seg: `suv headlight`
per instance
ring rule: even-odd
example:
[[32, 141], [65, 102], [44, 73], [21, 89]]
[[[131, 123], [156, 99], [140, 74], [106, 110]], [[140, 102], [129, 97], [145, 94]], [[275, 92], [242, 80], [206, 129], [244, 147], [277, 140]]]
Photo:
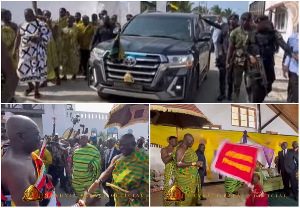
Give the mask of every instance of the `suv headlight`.
[[102, 58], [105, 52], [105, 50], [97, 48], [94, 48], [92, 51], [92, 52], [95, 57]]
[[169, 64], [169, 68], [187, 67], [191, 67], [193, 66], [193, 62], [194, 60], [193, 55], [189, 54], [191, 55], [183, 55], [171, 56], [167, 56], [167, 57], [169, 61], [168, 66]]

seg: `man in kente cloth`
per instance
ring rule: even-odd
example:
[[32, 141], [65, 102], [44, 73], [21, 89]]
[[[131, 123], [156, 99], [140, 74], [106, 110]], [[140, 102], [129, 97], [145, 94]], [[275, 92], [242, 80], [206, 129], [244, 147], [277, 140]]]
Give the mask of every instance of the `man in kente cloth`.
[[200, 177], [198, 171], [199, 167], [203, 167], [203, 162], [198, 160], [198, 156], [192, 148], [194, 141], [194, 137], [190, 134], [185, 134], [183, 142], [174, 148], [173, 156], [176, 162], [175, 175], [175, 183], [178, 187], [185, 195], [185, 201], [176, 202], [176, 206], [185, 206], [185, 207], [194, 205], [199, 206], [203, 206], [199, 201], [201, 198], [202, 191], [201, 190], [201, 182]]
[[[8, 137], [10, 141], [9, 148], [2, 158], [1, 165], [2, 172], [1, 173], [1, 206], [48, 206], [53, 207], [58, 205], [55, 194], [54, 187], [51, 182], [49, 175], [46, 174], [46, 169], [41, 158], [33, 152], [39, 147], [40, 131], [36, 123], [28, 117], [22, 116], [12, 116], [7, 121], [6, 125]], [[90, 195], [86, 193], [87, 197], [83, 200], [79, 200], [74, 206], [84, 206], [91, 203], [91, 199]]]
[[[112, 182], [115, 195], [115, 206], [149, 206], [149, 157], [144, 153], [140, 151], [136, 148], [136, 144], [134, 136], [131, 134], [124, 134], [120, 140], [119, 147], [121, 154], [114, 157], [111, 162], [110, 166], [102, 173], [98, 180], [96, 180], [90, 188], [88, 192], [91, 194], [98, 188], [100, 184], [108, 179], [111, 174], [113, 178]], [[123, 188], [123, 191], [119, 190]]]

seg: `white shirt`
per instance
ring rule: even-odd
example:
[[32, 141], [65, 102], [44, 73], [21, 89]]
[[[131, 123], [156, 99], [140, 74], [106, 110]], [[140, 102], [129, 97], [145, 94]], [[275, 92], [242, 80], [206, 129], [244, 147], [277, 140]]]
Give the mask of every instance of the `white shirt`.
[[287, 149], [283, 150], [283, 155], [284, 157], [287, 153]]

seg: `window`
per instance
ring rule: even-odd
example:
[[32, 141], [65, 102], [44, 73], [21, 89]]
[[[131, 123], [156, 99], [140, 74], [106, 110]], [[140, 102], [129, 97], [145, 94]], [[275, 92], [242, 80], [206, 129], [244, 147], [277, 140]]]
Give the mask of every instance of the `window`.
[[241, 127], [254, 128], [256, 129], [256, 110], [257, 109], [248, 107], [236, 105], [232, 105], [232, 126], [237, 126]]
[[282, 8], [278, 8], [277, 10], [276, 8], [275, 19], [275, 29], [279, 31], [286, 31], [287, 23], [287, 13], [286, 9]]
[[222, 129], [221, 126], [222, 125], [206, 125], [201, 128], [205, 129], [209, 129], [218, 130]]

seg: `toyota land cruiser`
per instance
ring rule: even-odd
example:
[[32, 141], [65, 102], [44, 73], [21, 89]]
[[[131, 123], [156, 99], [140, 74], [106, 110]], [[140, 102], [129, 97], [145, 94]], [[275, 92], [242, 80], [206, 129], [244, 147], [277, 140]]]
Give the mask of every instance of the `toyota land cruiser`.
[[152, 12], [154, 13], [145, 13], [135, 16], [122, 30], [120, 34], [120, 41], [125, 53], [125, 60], [121, 63], [116, 63], [111, 60], [109, 56], [114, 40], [103, 42], [92, 50], [89, 62], [88, 82], [89, 86], [97, 91], [99, 96], [105, 99], [110, 95], [114, 95], [162, 101], [174, 101], [183, 100], [186, 102], [191, 102], [195, 99], [197, 90], [206, 76], [209, 69], [210, 61], [210, 45], [211, 35], [209, 31], [205, 30], [204, 23], [198, 14], [166, 13]]

